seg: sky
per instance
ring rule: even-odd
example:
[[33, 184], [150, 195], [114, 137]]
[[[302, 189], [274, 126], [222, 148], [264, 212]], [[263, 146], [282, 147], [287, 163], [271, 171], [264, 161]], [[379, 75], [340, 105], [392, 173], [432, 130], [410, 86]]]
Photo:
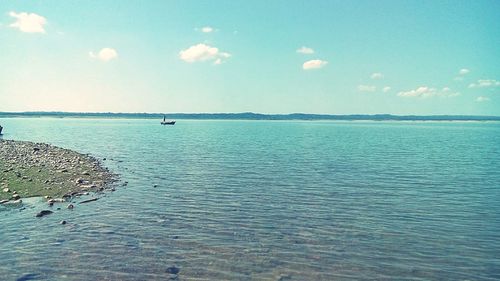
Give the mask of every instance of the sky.
[[159, 1], [73, 1], [6, 1], [0, 1], [0, 111], [139, 112], [159, 113], [234, 112], [283, 113], [432, 115], [443, 114], [466, 115], [500, 115], [500, 1], [421, 1], [334, 1], [276, 1]]

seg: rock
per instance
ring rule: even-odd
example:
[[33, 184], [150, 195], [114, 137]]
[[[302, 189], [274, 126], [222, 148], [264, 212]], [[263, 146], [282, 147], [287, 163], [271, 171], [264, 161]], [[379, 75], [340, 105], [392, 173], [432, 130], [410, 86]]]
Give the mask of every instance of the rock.
[[2, 204], [4, 205], [17, 205], [22, 204], [23, 201], [20, 199], [19, 200], [9, 201], [6, 202]]
[[48, 210], [44, 210], [40, 211], [40, 212], [36, 214], [36, 217], [42, 217], [53, 213], [52, 211]]
[[280, 281], [291, 280], [292, 278], [292, 276], [287, 274], [283, 274], [276, 280]]
[[73, 204], [69, 204], [67, 207], [67, 209], [73, 209], [74, 207], [74, 205]]
[[0, 200], [0, 205], [5, 203], [9, 202], [9, 200]]
[[89, 203], [90, 202], [96, 201], [100, 198], [94, 198], [90, 199], [79, 202], [79, 204]]
[[82, 172], [82, 175], [88, 176], [91, 174], [87, 171], [83, 171], [85, 172]]
[[13, 194], [12, 197], [13, 200], [17, 200], [21, 198], [19, 194], [15, 193], [17, 194]]
[[4, 187], [3, 192], [10, 192], [10, 189], [9, 188], [5, 188]]
[[60, 224], [64, 225], [67, 224], [67, 221], [63, 220], [59, 222], [61, 223]]
[[170, 266], [172, 267], [168, 267], [166, 270], [167, 273], [172, 274], [178, 274], [180, 271], [180, 269], [175, 266]]
[[154, 189], [155, 188], [159, 186], [156, 184], [153, 185]]
[[35, 147], [33, 148], [33, 152], [37, 152], [41, 150], [39, 149], [41, 148]]

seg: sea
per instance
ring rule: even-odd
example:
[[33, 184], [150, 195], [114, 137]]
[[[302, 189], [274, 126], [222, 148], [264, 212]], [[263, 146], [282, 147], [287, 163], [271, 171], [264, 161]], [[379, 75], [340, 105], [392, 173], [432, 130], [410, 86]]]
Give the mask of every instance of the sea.
[[94, 156], [121, 178], [115, 190], [103, 193], [98, 201], [75, 206], [71, 211], [63, 207], [51, 215], [39, 218], [34, 215], [48, 205], [40, 198], [25, 199], [23, 207], [0, 207], [0, 280], [362, 280], [500, 280], [500, 122], [316, 121], [177, 120], [175, 126], [160, 126], [160, 120], [142, 119], [40, 118], [2, 118], [0, 123], [4, 128], [3, 138], [47, 143]]

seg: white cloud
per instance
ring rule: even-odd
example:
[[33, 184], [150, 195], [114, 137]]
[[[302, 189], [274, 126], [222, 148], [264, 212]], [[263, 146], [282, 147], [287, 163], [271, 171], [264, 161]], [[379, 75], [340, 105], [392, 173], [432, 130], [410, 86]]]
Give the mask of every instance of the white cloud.
[[207, 61], [214, 60], [214, 64], [222, 64], [223, 60], [229, 58], [231, 54], [224, 52], [220, 52], [218, 48], [214, 47], [201, 43], [200, 44], [194, 45], [186, 49], [179, 52], [179, 57], [183, 60], [189, 63]]
[[461, 94], [458, 92], [452, 92], [450, 88], [446, 87], [445, 87], [440, 91], [435, 88], [433, 88], [425, 86], [422, 86], [416, 89], [404, 92], [399, 92], [397, 95], [401, 97], [418, 98], [427, 98], [436, 96], [441, 97], [449, 97], [447, 98], [459, 96]]
[[324, 67], [329, 62], [323, 60], [315, 59], [316, 60], [311, 60], [307, 61], [303, 64], [303, 68], [304, 70], [317, 69]]
[[96, 54], [93, 53], [95, 52], [89, 52], [89, 56], [92, 58], [97, 59], [99, 59], [106, 62], [116, 58], [118, 57], [118, 54], [116, 50], [112, 48], [103, 48]]
[[369, 77], [372, 79], [381, 79], [385, 76], [381, 73], [374, 73]]
[[16, 21], [10, 25], [10, 26], [18, 29], [23, 32], [30, 33], [45, 33], [45, 30], [43, 26], [47, 23], [47, 19], [42, 16], [38, 15], [34, 13], [28, 13], [24, 12], [18, 13], [12, 11], [8, 13], [11, 17], [16, 18]]
[[358, 85], [358, 91], [363, 92], [372, 92], [376, 91], [376, 87], [375, 86], [367, 85]]
[[210, 33], [214, 31], [214, 28], [213, 28], [209, 26], [204, 26], [206, 27], [202, 27], [201, 30], [202, 32], [206, 33]]
[[465, 75], [469, 73], [471, 71], [468, 69], [462, 68], [464, 69], [460, 69], [459, 71], [459, 75]]
[[313, 49], [308, 47], [303, 46], [295, 51], [298, 53], [307, 54], [313, 54], [314, 52], [314, 50]]
[[397, 95], [401, 97], [429, 97], [434, 95], [436, 91], [436, 89], [435, 88], [431, 88], [424, 86], [423, 86], [413, 90], [412, 90], [405, 92], [399, 92]]
[[387, 86], [383, 88], [383, 92], [385, 93], [390, 91], [391, 89], [391, 87]]
[[472, 83], [467, 87], [472, 88], [485, 88], [496, 87], [500, 86], [500, 81], [498, 81], [491, 79], [481, 79], [483, 80], [479, 80], [475, 83]]
[[490, 101], [490, 98], [483, 96], [478, 96], [480, 97], [476, 98], [476, 101], [479, 102], [483, 102]]

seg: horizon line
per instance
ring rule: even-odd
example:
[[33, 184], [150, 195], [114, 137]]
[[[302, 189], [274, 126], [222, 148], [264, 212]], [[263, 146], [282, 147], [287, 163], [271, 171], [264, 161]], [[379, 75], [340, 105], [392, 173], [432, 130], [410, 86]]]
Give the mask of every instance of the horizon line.
[[364, 120], [385, 121], [500, 121], [500, 116], [490, 115], [455, 115], [451, 114], [429, 115], [407, 115], [385, 114], [329, 114], [307, 113], [286, 113], [270, 114], [250, 112], [229, 113], [225, 112], [211, 113], [159, 113], [137, 112], [79, 112], [57, 111], [34, 111], [6, 112], [0, 111], [0, 118], [25, 117], [57, 117], [61, 118], [70, 117], [76, 117], [89, 118], [93, 117], [126, 118], [136, 118], [140, 119], [157, 118], [163, 116], [167, 116], [171, 119], [201, 119], [234, 120], [348, 120], [355, 120], [360, 121]]

